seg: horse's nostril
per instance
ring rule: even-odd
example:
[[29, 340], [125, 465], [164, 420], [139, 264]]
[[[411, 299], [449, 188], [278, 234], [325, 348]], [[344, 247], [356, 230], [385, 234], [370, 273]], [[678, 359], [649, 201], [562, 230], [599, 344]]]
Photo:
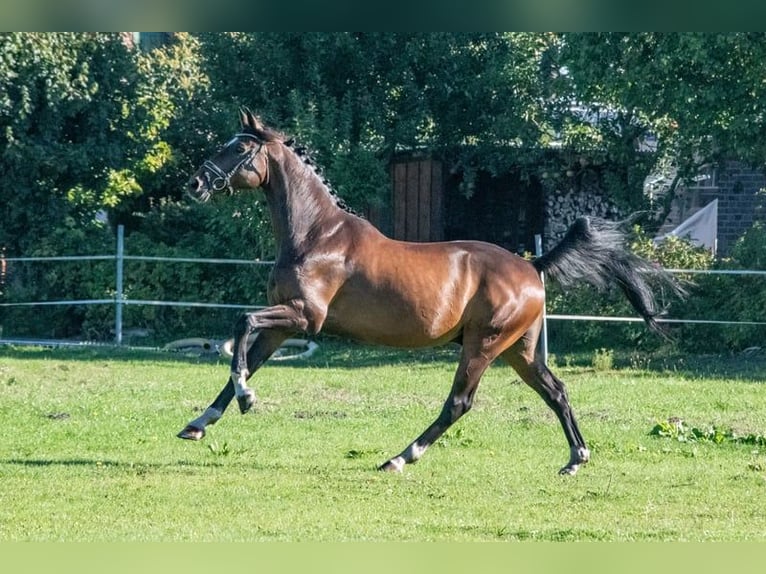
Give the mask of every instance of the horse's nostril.
[[201, 184], [200, 179], [195, 177], [190, 179], [187, 185], [187, 187], [188, 191], [192, 192], [196, 192], [200, 190]]

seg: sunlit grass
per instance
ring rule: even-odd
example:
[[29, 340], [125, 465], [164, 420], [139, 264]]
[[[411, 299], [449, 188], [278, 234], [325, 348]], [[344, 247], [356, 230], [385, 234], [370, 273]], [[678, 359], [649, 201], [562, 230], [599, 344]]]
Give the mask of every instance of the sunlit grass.
[[565, 382], [594, 459], [573, 478], [556, 475], [569, 453], [555, 415], [507, 367], [495, 366], [486, 373], [473, 410], [428, 451], [422, 461], [397, 475], [376, 472], [376, 466], [402, 449], [433, 420], [449, 390], [457, 351], [448, 348], [424, 353], [387, 351], [327, 342], [309, 362], [265, 366], [255, 377], [259, 401], [251, 414], [241, 416], [234, 405], [201, 443], [177, 440], [173, 435], [210, 403], [225, 382], [228, 366], [221, 360], [155, 353], [25, 349], [0, 349], [0, 484], [0, 540], [192, 540], [196, 541], [299, 540], [766, 540], [766, 450], [758, 445], [685, 441], [649, 436], [656, 423], [676, 416], [692, 426], [712, 424], [744, 433], [766, 433], [766, 400], [763, 359], [664, 362], [662, 367], [596, 370], [584, 363], [556, 369]]

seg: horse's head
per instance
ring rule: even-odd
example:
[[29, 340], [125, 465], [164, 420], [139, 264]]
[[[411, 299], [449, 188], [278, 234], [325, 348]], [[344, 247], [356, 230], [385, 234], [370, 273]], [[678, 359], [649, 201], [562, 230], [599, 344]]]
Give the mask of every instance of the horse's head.
[[187, 192], [194, 200], [207, 201], [214, 193], [226, 190], [231, 193], [237, 188], [252, 189], [259, 188], [268, 178], [268, 159], [265, 147], [269, 132], [247, 108], [241, 108], [240, 115], [242, 129], [210, 159], [205, 162], [190, 179], [187, 185]]

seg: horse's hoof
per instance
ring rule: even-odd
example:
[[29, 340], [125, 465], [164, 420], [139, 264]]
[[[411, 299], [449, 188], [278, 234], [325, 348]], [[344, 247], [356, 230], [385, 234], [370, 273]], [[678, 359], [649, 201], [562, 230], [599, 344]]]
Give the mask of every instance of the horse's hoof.
[[198, 441], [202, 439], [205, 435], [205, 430], [189, 425], [176, 435], [177, 437], [182, 439]]
[[590, 459], [590, 450], [583, 446], [581, 447], [572, 447], [570, 450], [570, 459], [566, 466], [559, 470], [559, 475], [575, 475], [581, 465], [586, 464]]
[[256, 403], [256, 398], [255, 393], [251, 389], [247, 389], [245, 393], [241, 396], [237, 396], [237, 399], [240, 411], [242, 414], [246, 414], [252, 407]]
[[403, 462], [398, 462], [397, 459], [392, 459], [383, 464], [378, 467], [378, 470], [384, 472], [402, 472], [404, 464]]
[[579, 468], [579, 465], [575, 465], [569, 464], [559, 470], [559, 475], [565, 475], [572, 476], [576, 474]]

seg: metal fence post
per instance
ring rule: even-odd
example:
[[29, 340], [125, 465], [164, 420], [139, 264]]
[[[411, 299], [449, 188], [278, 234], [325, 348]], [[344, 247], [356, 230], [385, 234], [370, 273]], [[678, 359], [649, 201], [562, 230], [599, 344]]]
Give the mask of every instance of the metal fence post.
[[118, 346], [122, 344], [123, 334], [122, 330], [123, 284], [124, 245], [124, 225], [119, 224], [117, 228], [116, 274], [115, 305], [115, 342]]
[[[544, 299], [543, 312], [543, 319], [540, 343], [541, 345], [541, 351], [544, 362], [547, 366], [548, 360], [547, 322], [546, 303]], [[536, 257], [541, 257], [543, 253], [542, 250], [542, 238], [540, 234], [535, 234], [534, 238], [535, 240], [535, 253]], [[540, 272], [540, 277], [544, 287], [545, 285], [544, 272]], [[545, 290], [544, 295], [545, 297]]]

